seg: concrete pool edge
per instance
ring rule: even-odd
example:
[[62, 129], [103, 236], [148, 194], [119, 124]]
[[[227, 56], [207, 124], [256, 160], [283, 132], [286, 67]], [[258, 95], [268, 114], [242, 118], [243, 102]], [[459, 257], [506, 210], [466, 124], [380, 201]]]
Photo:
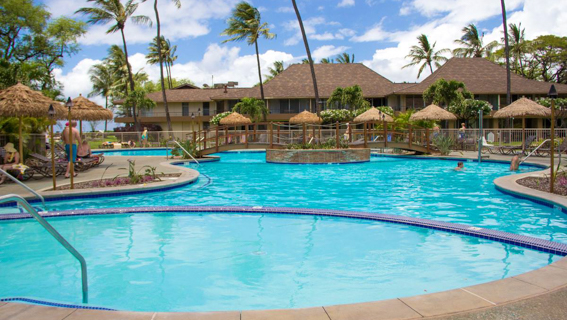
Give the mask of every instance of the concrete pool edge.
[[[146, 313], [142, 312], [108, 311], [60, 308], [16, 303], [0, 303], [0, 319], [9, 318], [12, 313], [17, 313], [27, 320], [31, 313], [44, 315], [43, 320], [64, 319], [106, 318], [111, 319], [115, 316], [122, 316], [131, 319], [169, 319], [173, 318], [194, 319], [345, 319], [416, 319], [441, 316], [480, 310], [546, 294], [567, 286], [567, 257], [542, 268], [509, 278], [462, 288], [422, 295], [370, 302], [296, 309], [272, 310], [258, 310], [215, 312]], [[437, 225], [444, 225], [448, 227], [460, 227], [459, 231], [465, 230], [477, 233], [488, 229], [475, 230], [468, 226], [432, 221], [416, 218], [407, 219], [399, 216], [329, 210], [286, 208], [220, 207], [148, 207], [142, 208], [98, 209], [89, 210], [56, 212], [46, 217], [58, 217], [103, 214], [143, 213], [160, 212], [214, 212], [261, 213], [302, 214], [367, 219], [385, 222], [391, 222], [417, 226], [406, 222], [420, 222], [426, 224], [433, 224], [432, 229]], [[436, 229], [442, 231], [452, 231]]]

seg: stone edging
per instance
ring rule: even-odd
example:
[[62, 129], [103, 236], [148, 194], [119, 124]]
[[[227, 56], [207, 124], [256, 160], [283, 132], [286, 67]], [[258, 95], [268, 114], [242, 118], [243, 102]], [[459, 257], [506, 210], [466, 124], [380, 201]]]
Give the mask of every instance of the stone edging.
[[[181, 316], [204, 318], [214, 315], [215, 319], [232, 319], [239, 315], [241, 319], [269, 318], [288, 319], [305, 319], [320, 315], [326, 315], [326, 319], [375, 319], [379, 314], [381, 319], [419, 319], [472, 311], [497, 306], [551, 292], [567, 286], [567, 257], [546, 267], [513, 277], [463, 288], [417, 296], [372, 302], [298, 309], [272, 310], [255, 310], [236, 312], [190, 313], [175, 313]], [[235, 207], [148, 207], [140, 208], [94, 209], [90, 210], [53, 212], [45, 216], [72, 216], [94, 214], [109, 214], [155, 212], [231, 212], [305, 214], [346, 217], [392, 222], [403, 224], [424, 226], [429, 228], [481, 237], [491, 234], [491, 230], [450, 223], [439, 222], [423, 219], [381, 214], [360, 213], [345, 211], [287, 208]], [[77, 319], [123, 314], [133, 317], [142, 317], [147, 314], [149, 319], [166, 319], [169, 313], [119, 312], [111, 311], [71, 309]], [[8, 303], [4, 305], [0, 301], [0, 315], [7, 314], [15, 309], [22, 313], [33, 308], [37, 312], [48, 311], [55, 308], [50, 307]], [[518, 238], [532, 238], [509, 234]], [[11, 219], [23, 217], [14, 215]], [[550, 242], [540, 239], [534, 239], [544, 242]], [[564, 248], [565, 244], [557, 244]]]

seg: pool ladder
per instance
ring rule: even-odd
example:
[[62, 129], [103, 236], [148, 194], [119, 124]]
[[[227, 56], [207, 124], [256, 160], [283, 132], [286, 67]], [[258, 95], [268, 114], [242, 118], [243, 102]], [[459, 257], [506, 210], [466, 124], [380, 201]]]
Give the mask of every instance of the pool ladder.
[[9, 195], [0, 196], [0, 204], [12, 202], [15, 202], [27, 211], [33, 218], [39, 222], [41, 226], [53, 236], [65, 249], [79, 261], [81, 267], [82, 287], [82, 302], [86, 304], [88, 301], [88, 291], [87, 268], [86, 262], [82, 255], [60, 234], [44, 219], [30, 203], [21, 196], [14, 194], [7, 194]]
[[197, 166], [200, 166], [200, 164], [198, 160], [193, 157], [193, 155], [186, 150], [179, 142], [175, 140], [171, 140], [166, 143], [166, 156], [167, 158], [169, 154], [167, 146], [169, 146], [169, 144], [175, 144], [190, 157], [192, 158], [195, 163], [196, 161]]

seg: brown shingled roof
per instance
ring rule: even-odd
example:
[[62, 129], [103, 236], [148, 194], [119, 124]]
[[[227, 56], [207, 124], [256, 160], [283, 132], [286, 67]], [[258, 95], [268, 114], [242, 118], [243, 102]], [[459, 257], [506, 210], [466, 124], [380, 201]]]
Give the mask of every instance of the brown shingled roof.
[[[217, 89], [178, 89], [166, 90], [166, 93], [168, 102], [208, 102], [212, 101], [211, 97], [221, 95], [225, 92], [223, 88]], [[162, 91], [150, 93], [146, 96], [156, 102], [163, 102], [162, 95]], [[227, 91], [228, 92], [236, 91], [241, 89], [228, 88]]]
[[[362, 64], [356, 63], [350, 64], [315, 64], [315, 71], [317, 79], [319, 94], [321, 98], [328, 98], [337, 87], [343, 87], [352, 86], [358, 84], [362, 89], [365, 97], [384, 97], [392, 93], [394, 84], [389, 80]], [[268, 99], [281, 98], [314, 98], [314, 93], [310, 68], [308, 64], [295, 64], [290, 66], [280, 74], [264, 84], [265, 97]]]
[[[475, 94], [506, 94], [506, 87], [507, 85], [505, 68], [484, 58], [453, 58], [448, 61], [431, 75], [418, 84], [405, 88], [396, 90], [395, 94], [417, 94], [421, 95], [426, 89], [438, 79], [443, 78], [447, 80], [456, 80], [465, 83], [467, 89]], [[547, 94], [550, 88], [550, 83], [527, 79], [512, 72], [511, 77], [511, 89], [512, 94]], [[567, 94], [567, 85], [555, 84], [559, 94]]]

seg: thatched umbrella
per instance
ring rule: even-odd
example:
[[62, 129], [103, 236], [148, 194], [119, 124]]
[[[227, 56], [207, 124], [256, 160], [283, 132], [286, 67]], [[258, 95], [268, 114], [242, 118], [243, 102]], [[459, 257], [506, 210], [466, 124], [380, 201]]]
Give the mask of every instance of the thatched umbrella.
[[53, 104], [55, 111], [55, 119], [65, 119], [65, 108], [59, 103], [43, 95], [41, 92], [35, 91], [20, 83], [19, 83], [4, 90], [0, 91], [0, 117], [19, 117], [19, 144], [20, 162], [23, 163], [23, 144], [22, 137], [23, 117], [48, 117], [49, 106]]
[[247, 118], [236, 112], [232, 112], [232, 113], [220, 120], [220, 124], [223, 125], [235, 126], [251, 124], [251, 119]]
[[294, 116], [288, 121], [292, 124], [318, 124], [322, 123], [322, 119], [315, 114], [310, 112], [306, 110], [304, 110], [304, 111], [295, 116]]
[[410, 121], [431, 120], [457, 120], [457, 117], [452, 113], [436, 105], [433, 104], [411, 115]]
[[495, 118], [522, 118], [522, 150], [524, 150], [525, 138], [525, 120], [527, 117], [532, 118], [545, 118], [550, 117], [551, 113], [551, 109], [550, 109], [524, 97], [497, 111], [493, 116]]
[[[301, 124], [303, 128], [303, 142], [305, 145], [306, 141], [306, 124], [318, 124], [322, 123], [322, 119], [316, 114], [310, 112], [306, 110], [305, 110], [300, 113], [290, 118], [289, 123], [294, 124]], [[313, 138], [315, 135], [315, 127], [313, 127]]]
[[394, 120], [391, 116], [387, 114], [382, 112], [376, 108], [374, 107], [373, 107], [356, 117], [356, 118], [352, 121], [356, 123], [369, 122], [376, 122], [381, 121], [390, 122], [394, 122]]
[[84, 97], [80, 93], [80, 96], [72, 100], [73, 104], [72, 111], [72, 120], [78, 120], [81, 122], [80, 127], [80, 133], [82, 136], [82, 120], [88, 121], [111, 120], [113, 119], [113, 114], [110, 110], [106, 109], [92, 101]]

